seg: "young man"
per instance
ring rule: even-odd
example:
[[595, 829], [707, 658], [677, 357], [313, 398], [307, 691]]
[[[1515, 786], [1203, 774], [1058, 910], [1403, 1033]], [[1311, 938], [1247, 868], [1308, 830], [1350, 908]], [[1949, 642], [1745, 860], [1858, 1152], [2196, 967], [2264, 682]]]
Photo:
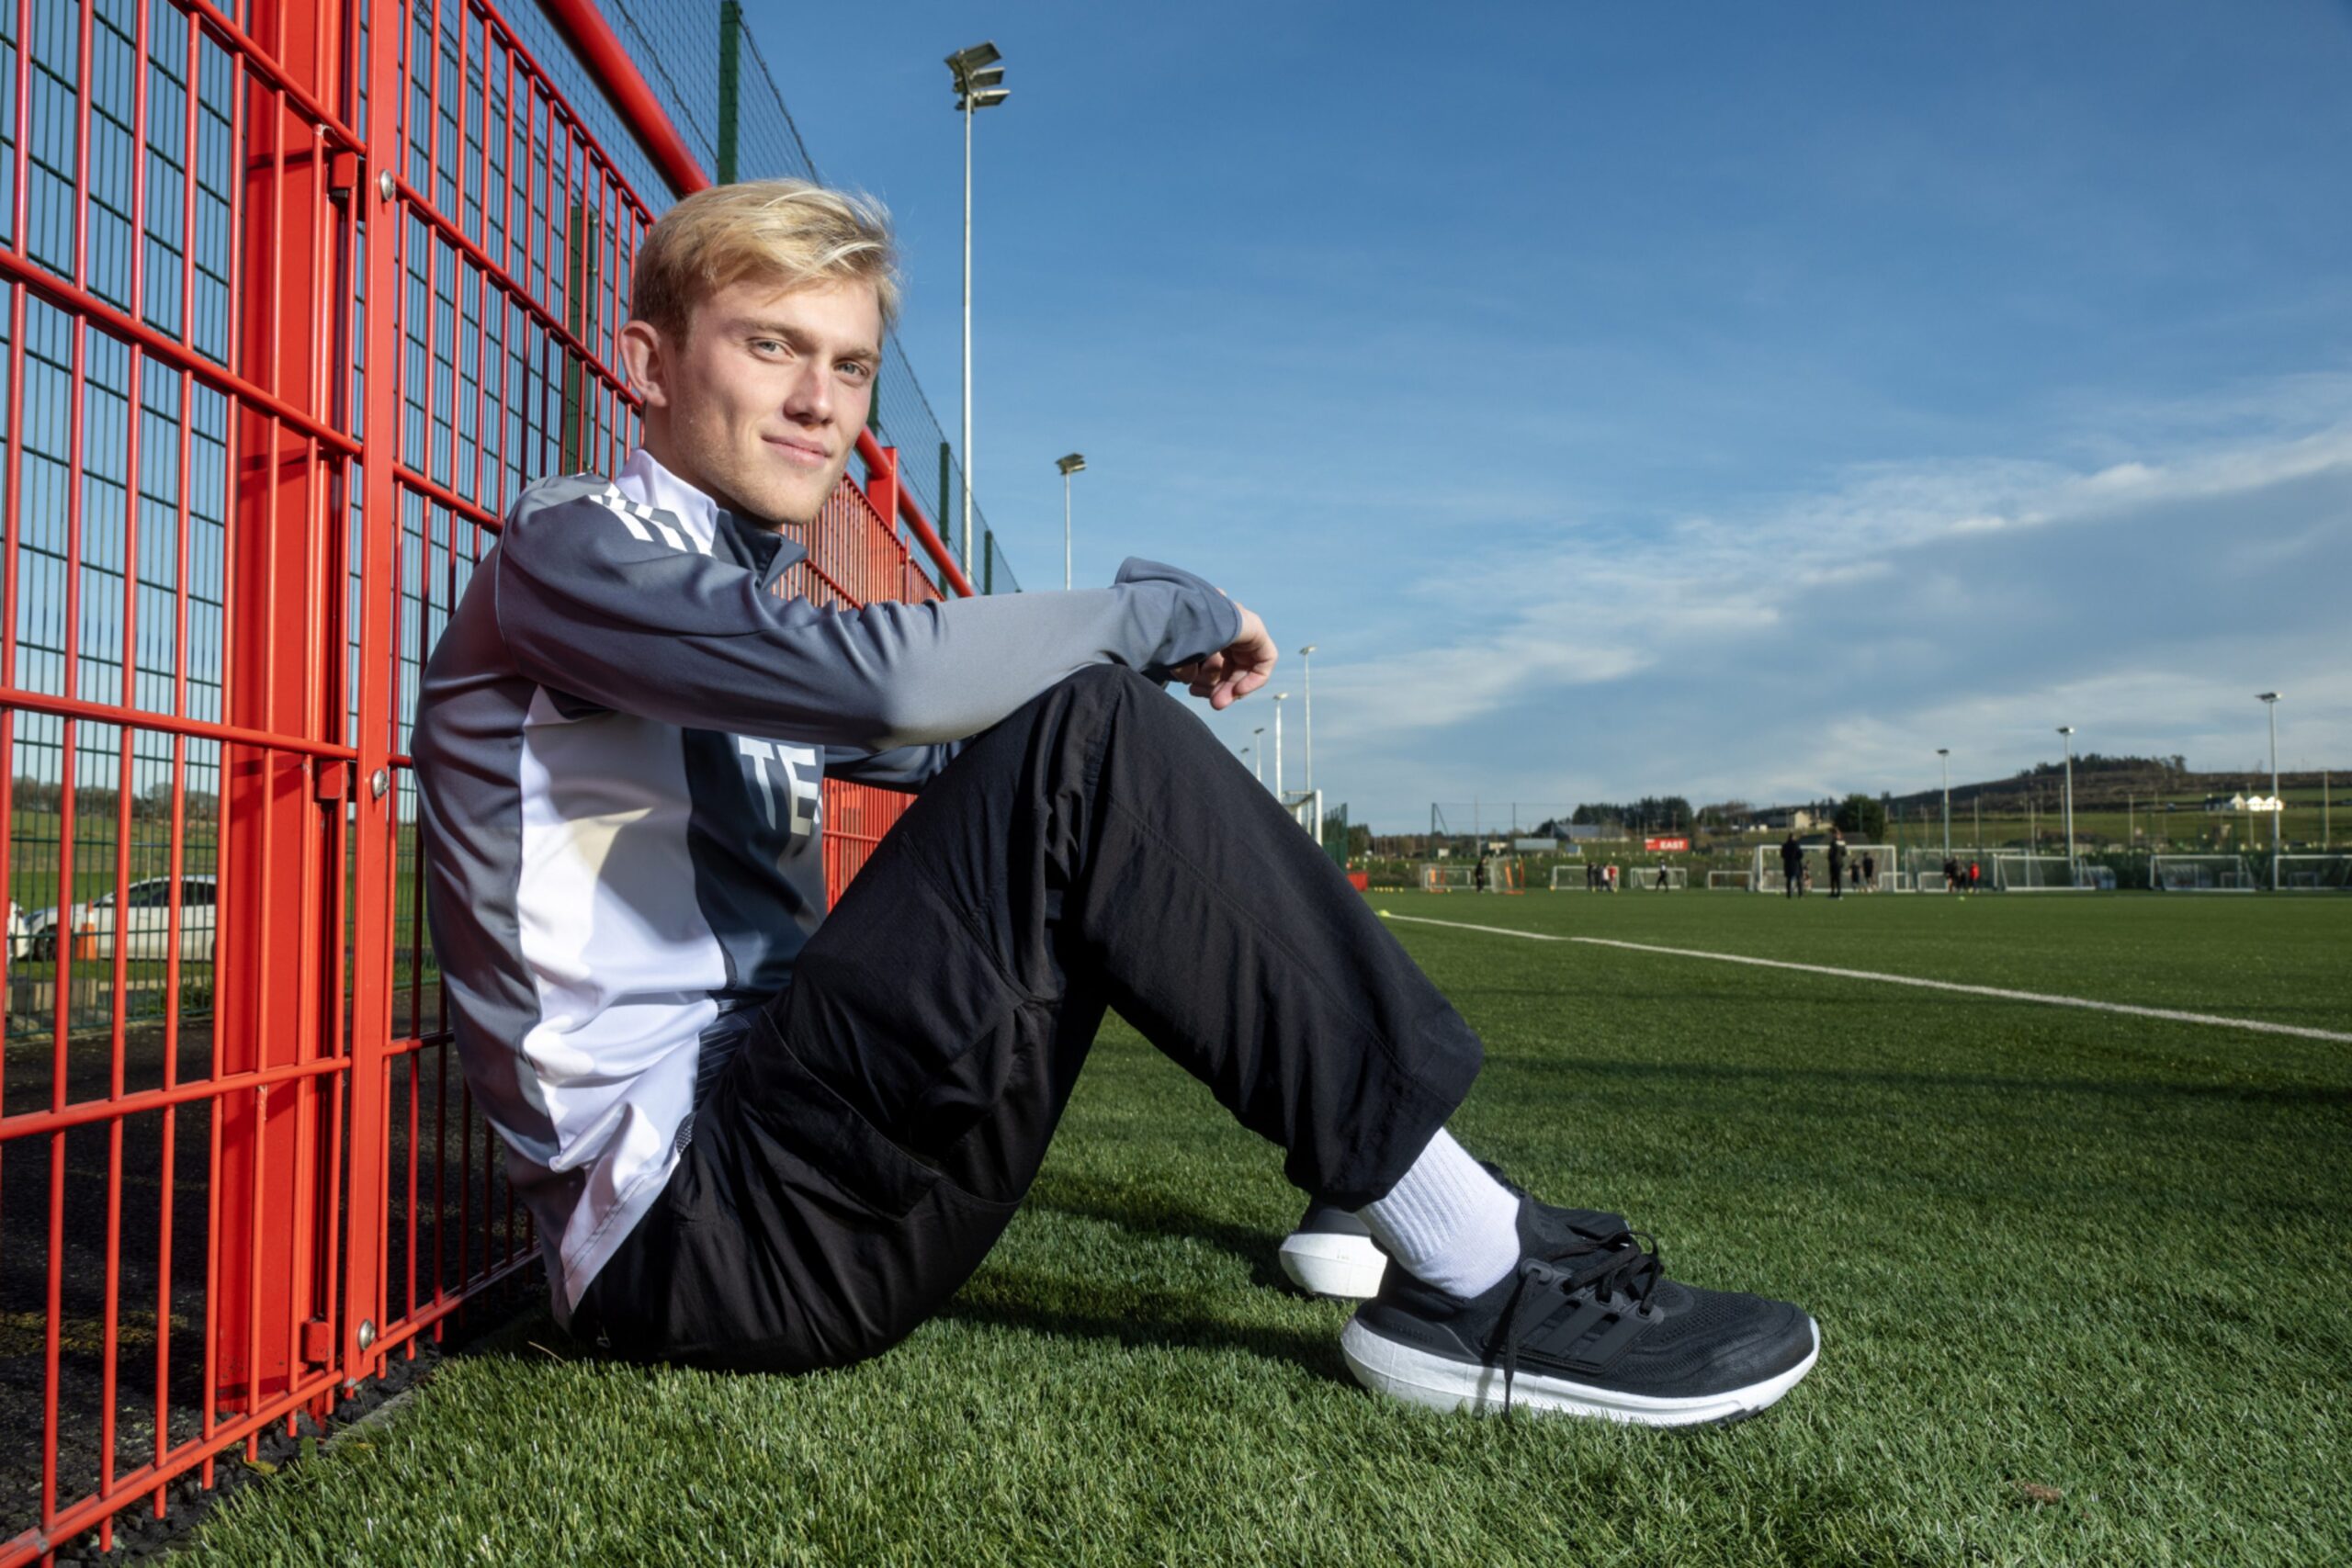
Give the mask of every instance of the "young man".
[[[1265, 683], [1276, 651], [1259, 618], [1195, 575], [1131, 560], [1108, 590], [829, 611], [778, 592], [865, 423], [896, 287], [885, 220], [869, 203], [783, 180], [706, 191], [675, 207], [642, 241], [621, 352], [642, 400], [642, 444], [616, 475], [548, 479], [515, 502], [427, 667], [415, 729], [433, 928], [469, 1080], [509, 1148], [509, 1172], [539, 1224], [557, 1314], [579, 1336], [628, 1356], [784, 1372], [844, 1364], [888, 1348], [948, 1301], [1006, 1226], [1035, 1173], [1106, 1007], [1121, 1013], [1286, 1155], [1286, 1175], [1357, 1235], [1308, 1234], [1377, 1248], [1390, 1265], [1342, 1340], [1356, 1376], [1384, 1393], [1443, 1407], [1519, 1404], [1668, 1425], [1735, 1417], [1770, 1404], [1813, 1365], [1818, 1331], [1796, 1307], [1668, 1282], [1616, 1215], [1542, 1204], [1464, 1155], [1443, 1126], [1477, 1072], [1481, 1045], [1325, 856], [1159, 682], [1172, 678], [1220, 710]], [[829, 915], [822, 873], [820, 779], [831, 774], [920, 795]]]
[[1843, 899], [1848, 854], [1841, 830], [1833, 828], [1826, 852], [1829, 889], [1828, 896], [1833, 900]]
[[1784, 897], [1802, 897], [1805, 891], [1804, 855], [1795, 831], [1791, 829], [1780, 849], [1783, 867], [1784, 886]]

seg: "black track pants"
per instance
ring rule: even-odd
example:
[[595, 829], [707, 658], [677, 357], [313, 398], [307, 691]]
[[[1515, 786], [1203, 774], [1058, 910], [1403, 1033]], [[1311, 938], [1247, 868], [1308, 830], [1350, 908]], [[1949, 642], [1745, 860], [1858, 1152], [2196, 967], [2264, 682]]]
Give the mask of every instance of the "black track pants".
[[887, 1349], [942, 1306], [983, 1259], [1033, 1180], [1106, 1007], [1114, 1007], [1248, 1126], [1287, 1150], [1286, 1173], [1298, 1188], [1353, 1209], [1386, 1192], [1460, 1101], [1480, 1066], [1480, 1043], [1313, 842], [1194, 716], [1141, 676], [1104, 666], [1072, 676], [976, 739], [918, 798], [828, 917], [696, 1111], [688, 1145], [661, 1199], [584, 1292], [571, 1327], [625, 1355], [786, 1371], [843, 1364]]

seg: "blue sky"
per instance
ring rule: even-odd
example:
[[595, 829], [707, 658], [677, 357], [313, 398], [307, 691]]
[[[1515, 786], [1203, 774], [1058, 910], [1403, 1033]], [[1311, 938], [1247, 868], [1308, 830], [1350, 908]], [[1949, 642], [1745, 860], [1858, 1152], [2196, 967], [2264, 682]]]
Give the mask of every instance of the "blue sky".
[[[2084, 750], [2187, 754], [2193, 767], [2245, 769], [2266, 747], [2258, 690], [2281, 688], [2281, 762], [2352, 768], [2352, 220], [2342, 162], [2352, 142], [2352, 5], [1884, 6], [893, 5], [887, 28], [862, 7], [752, 6], [759, 42], [826, 176], [883, 197], [900, 221], [911, 288], [901, 335], [944, 426], [956, 423], [961, 147], [943, 56], [986, 37], [1004, 50], [1012, 99], [978, 122], [977, 488], [1027, 584], [1059, 581], [1061, 453], [1079, 448], [1077, 581], [1099, 584], [1131, 553], [1199, 570], [1263, 615], [1287, 649], [1315, 642], [1316, 782], [1385, 829], [1426, 823], [1430, 800], [1559, 802], [1668, 793], [1760, 801], [1931, 785], [1943, 745], [1959, 778], [1998, 776], [2056, 755], [2062, 722]], [[1237, 748], [1272, 715], [1261, 697], [1210, 721]], [[1301, 760], [1296, 660], [1282, 671], [1293, 785]]]

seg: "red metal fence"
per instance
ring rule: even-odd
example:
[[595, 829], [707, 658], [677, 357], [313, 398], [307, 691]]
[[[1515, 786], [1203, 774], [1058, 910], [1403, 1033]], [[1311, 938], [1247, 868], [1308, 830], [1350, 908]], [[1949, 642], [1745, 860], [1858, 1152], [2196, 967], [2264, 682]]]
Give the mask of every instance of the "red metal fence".
[[[0, 510], [0, 874], [11, 895], [0, 1065], [0, 1566], [41, 1558], [130, 1506], [163, 1511], [168, 1484], [334, 1399], [537, 1255], [488, 1128], [465, 1095], [424, 925], [407, 728], [424, 658], [517, 490], [542, 474], [617, 466], [637, 429], [615, 346], [634, 247], [666, 194], [634, 190], [498, 6], [480, 0], [0, 0], [0, 322], [5, 322], [5, 510]], [[863, 441], [866, 488], [843, 481], [793, 586], [824, 604], [936, 595], [898, 525], [969, 592], [897, 480], [895, 455]], [[585, 0], [547, 0], [677, 187], [703, 178]], [[827, 863], [838, 887], [897, 817], [898, 798], [829, 784]]]

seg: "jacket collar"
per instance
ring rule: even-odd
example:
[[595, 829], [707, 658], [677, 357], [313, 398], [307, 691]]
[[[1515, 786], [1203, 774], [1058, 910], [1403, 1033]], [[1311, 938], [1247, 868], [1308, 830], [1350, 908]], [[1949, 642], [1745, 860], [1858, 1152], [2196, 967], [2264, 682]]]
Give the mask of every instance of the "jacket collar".
[[786, 570], [808, 556], [806, 547], [775, 529], [743, 519], [694, 485], [678, 477], [639, 446], [630, 453], [615, 482], [631, 498], [675, 515], [706, 547], [730, 540], [736, 555], [759, 571], [762, 589], [771, 590]]

